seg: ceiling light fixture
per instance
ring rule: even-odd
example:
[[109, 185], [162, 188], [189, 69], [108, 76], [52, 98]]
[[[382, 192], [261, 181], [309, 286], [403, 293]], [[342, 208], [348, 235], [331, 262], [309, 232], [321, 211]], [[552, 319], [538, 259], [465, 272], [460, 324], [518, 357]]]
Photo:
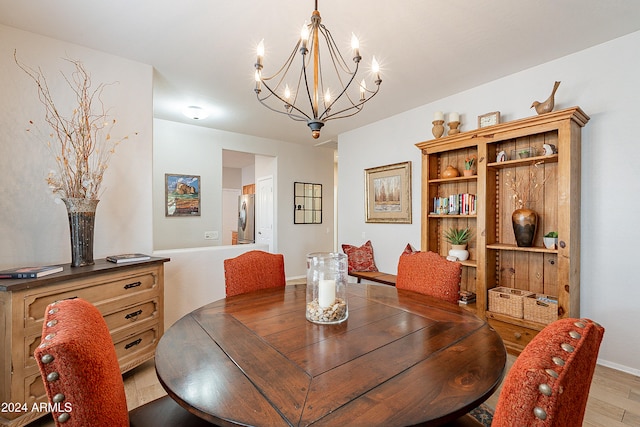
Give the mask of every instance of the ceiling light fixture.
[[[349, 117], [361, 111], [365, 103], [378, 93], [381, 81], [378, 62], [373, 56], [371, 68], [374, 78], [375, 90], [368, 90], [364, 78], [349, 93], [348, 89], [355, 79], [361, 59], [358, 39], [352, 33], [351, 44], [355, 67], [352, 71], [340, 52], [329, 30], [322, 23], [316, 0], [315, 9], [311, 17], [311, 23], [302, 27], [301, 36], [286, 62], [275, 75], [267, 77], [263, 76], [264, 40], [258, 44], [255, 77], [256, 84], [255, 91], [258, 100], [269, 109], [288, 116], [295, 121], [306, 121], [312, 132], [313, 138], [318, 139], [321, 129], [328, 120]], [[292, 76], [287, 78], [297, 52], [302, 55], [302, 68], [299, 73], [291, 72]], [[324, 72], [320, 62], [321, 57], [330, 63], [335, 73]], [[320, 51], [320, 35], [324, 39], [322, 55]], [[261, 97], [262, 85], [269, 91]]]
[[183, 110], [183, 114], [187, 117], [196, 120], [203, 119], [209, 116], [209, 114], [206, 110], [201, 107], [192, 105], [187, 107]]

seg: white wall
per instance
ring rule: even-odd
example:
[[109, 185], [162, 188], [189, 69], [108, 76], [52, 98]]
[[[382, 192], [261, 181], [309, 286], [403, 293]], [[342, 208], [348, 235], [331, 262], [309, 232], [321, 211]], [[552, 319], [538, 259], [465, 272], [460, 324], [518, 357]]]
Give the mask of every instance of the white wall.
[[[213, 242], [204, 239], [204, 231], [222, 231], [222, 149], [256, 153], [255, 171], [249, 182], [264, 176], [274, 176], [275, 221], [274, 251], [285, 254], [285, 270], [287, 277], [305, 276], [306, 267], [305, 253], [316, 251], [330, 251], [333, 246], [333, 167], [333, 149], [311, 147], [173, 122], [155, 118], [153, 150], [154, 213], [153, 222], [155, 250], [164, 250], [210, 246]], [[200, 217], [164, 217], [164, 176], [165, 172], [201, 175], [201, 199], [202, 213]], [[322, 183], [325, 190], [325, 223], [320, 225], [293, 225], [293, 184], [294, 180]], [[247, 173], [243, 171], [243, 184]]]
[[171, 262], [165, 263], [165, 329], [169, 327], [184, 315], [208, 303], [225, 298], [224, 259], [232, 258], [250, 250], [259, 250], [268, 251], [268, 245], [246, 244], [245, 245], [223, 246], [204, 248], [196, 248], [156, 251], [153, 255], [170, 258]]
[[[55, 168], [54, 158], [44, 146], [50, 131], [44, 123], [44, 106], [39, 102], [35, 84], [14, 62], [13, 55], [15, 49], [21, 61], [35, 68], [40, 67], [46, 77], [59, 109], [71, 112], [75, 105], [73, 96], [60, 75], [62, 69], [68, 74], [70, 68], [64, 57], [80, 60], [90, 73], [95, 87], [101, 83], [116, 83], [105, 87], [103, 101], [118, 122], [113, 132], [113, 138], [131, 135], [130, 139], [119, 146], [104, 176], [103, 189], [96, 215], [94, 256], [98, 258], [115, 253], [130, 252], [150, 252], [152, 248], [151, 207], [152, 95], [152, 68], [147, 65], [0, 25], [0, 173], [2, 177], [0, 188], [0, 269], [34, 264], [67, 263], [71, 261], [68, 219], [64, 204], [56, 203], [45, 181], [48, 172]], [[44, 136], [41, 140], [25, 130], [30, 119], [39, 124]]]
[[[638, 77], [640, 73], [640, 32], [633, 34], [489, 83], [342, 135], [339, 139], [338, 208], [340, 243], [360, 244], [370, 238], [373, 242], [376, 262], [381, 270], [393, 273], [397, 270], [397, 262], [401, 251], [408, 242], [418, 248], [420, 243], [420, 196], [421, 156], [414, 143], [433, 138], [431, 120], [435, 111], [460, 112], [463, 131], [477, 128], [477, 115], [499, 110], [504, 122], [534, 115], [529, 108], [532, 101], [546, 99], [556, 79], [562, 81], [556, 96], [556, 110], [578, 105], [592, 118], [582, 132], [581, 263], [581, 315], [601, 323], [606, 330], [599, 356], [600, 363], [640, 375], [640, 335], [635, 327], [640, 323], [640, 282], [636, 260], [640, 229], [634, 225], [640, 206], [640, 181], [636, 173], [640, 150], [636, 125], [640, 114]], [[413, 225], [365, 224], [364, 219], [364, 169], [409, 160], [413, 163]]]

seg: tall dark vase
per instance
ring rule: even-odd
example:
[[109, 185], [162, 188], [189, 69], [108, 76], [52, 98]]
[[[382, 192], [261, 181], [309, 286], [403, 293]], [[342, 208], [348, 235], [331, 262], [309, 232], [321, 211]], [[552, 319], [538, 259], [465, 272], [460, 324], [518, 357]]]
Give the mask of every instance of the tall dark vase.
[[94, 240], [94, 235], [95, 213], [99, 200], [80, 198], [68, 198], [63, 200], [67, 208], [70, 231], [72, 260], [71, 267], [77, 267], [90, 265], [94, 264], [93, 252]]
[[512, 215], [512, 221], [513, 229], [516, 241], [518, 247], [531, 247], [534, 241], [537, 227], [538, 217], [537, 213], [531, 209], [523, 208], [521, 209], [516, 209]]

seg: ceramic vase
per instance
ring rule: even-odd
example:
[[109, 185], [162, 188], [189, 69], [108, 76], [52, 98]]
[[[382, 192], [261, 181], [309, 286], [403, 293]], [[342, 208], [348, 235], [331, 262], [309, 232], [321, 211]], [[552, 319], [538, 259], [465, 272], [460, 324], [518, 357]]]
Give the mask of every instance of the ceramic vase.
[[94, 264], [93, 252], [94, 238], [95, 213], [99, 200], [80, 198], [68, 198], [63, 200], [67, 208], [70, 231], [72, 261], [70, 267], [80, 267]]
[[442, 176], [442, 178], [452, 178], [457, 177], [459, 176], [459, 172], [456, 168], [451, 165], [450, 165], [443, 171]]
[[458, 258], [459, 261], [464, 261], [468, 259], [469, 257], [469, 253], [466, 249], [466, 244], [462, 245], [452, 245], [452, 249], [448, 251], [448, 255], [451, 256]]
[[534, 241], [538, 222], [538, 216], [536, 212], [527, 208], [521, 208], [514, 211], [512, 215], [512, 221], [513, 229], [516, 241], [518, 247], [531, 247]]

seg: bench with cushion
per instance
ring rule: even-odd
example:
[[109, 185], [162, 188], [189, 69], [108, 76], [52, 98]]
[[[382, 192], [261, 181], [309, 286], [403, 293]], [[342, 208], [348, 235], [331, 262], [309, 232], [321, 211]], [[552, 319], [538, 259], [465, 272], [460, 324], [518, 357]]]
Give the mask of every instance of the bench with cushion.
[[378, 271], [374, 260], [372, 242], [368, 241], [360, 247], [346, 244], [341, 245], [348, 258], [348, 274], [353, 277], [357, 277], [357, 283], [361, 283], [362, 279], [387, 285], [395, 286], [396, 282], [396, 275], [391, 274]]

